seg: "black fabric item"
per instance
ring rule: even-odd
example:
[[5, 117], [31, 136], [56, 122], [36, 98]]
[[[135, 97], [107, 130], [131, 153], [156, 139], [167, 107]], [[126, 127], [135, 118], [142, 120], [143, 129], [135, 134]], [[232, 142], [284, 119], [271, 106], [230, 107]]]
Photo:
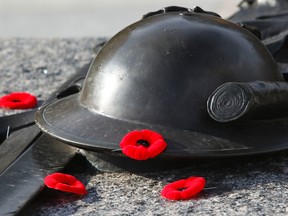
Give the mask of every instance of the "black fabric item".
[[256, 6], [257, 1], [251, 5], [247, 8], [241, 8], [236, 14], [232, 15], [229, 19], [230, 21], [247, 25], [257, 27], [261, 34], [263, 43], [268, 49], [271, 53], [279, 65], [282, 72], [286, 78], [288, 71], [288, 65], [286, 65], [288, 62], [288, 6], [288, 1], [278, 0], [276, 7], [262, 6]]

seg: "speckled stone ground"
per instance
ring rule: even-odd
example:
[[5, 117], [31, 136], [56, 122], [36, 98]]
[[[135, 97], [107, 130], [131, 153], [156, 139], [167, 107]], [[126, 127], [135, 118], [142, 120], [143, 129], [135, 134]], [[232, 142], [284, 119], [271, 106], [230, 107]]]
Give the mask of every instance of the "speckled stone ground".
[[[85, 184], [88, 190], [88, 195], [81, 197], [45, 188], [23, 211], [20, 215], [75, 215], [175, 215], [288, 215], [288, 156], [286, 151], [281, 153], [246, 159], [220, 160], [201, 160], [185, 161], [187, 167], [169, 170], [144, 172], [101, 172], [89, 164], [83, 156], [67, 168], [66, 172], [73, 174]], [[38, 99], [43, 100], [70, 76], [87, 63], [95, 56], [93, 49], [102, 39], [94, 38], [85, 38], [81, 39], [0, 39], [0, 95], [15, 91], [27, 91], [36, 95]], [[181, 178], [186, 178], [193, 175], [206, 177], [207, 183], [206, 189], [196, 197], [187, 201], [169, 201], [161, 197], [160, 192], [164, 185]], [[0, 115], [8, 115], [19, 112], [0, 109]]]
[[[6, 39], [0, 38], [0, 81], [1, 85], [0, 90], [0, 95], [18, 91], [26, 91], [37, 96], [38, 100], [44, 100], [63, 83], [78, 70], [91, 61], [95, 55], [93, 51], [96, 45], [105, 40], [102, 38], [66, 39], [33, 39], [18, 38]], [[0, 115], [8, 115], [19, 111], [5, 110], [1, 109]]]
[[[146, 173], [116, 172], [82, 171], [75, 172], [71, 169], [69, 173], [72, 173], [85, 183], [89, 192], [85, 197], [78, 197], [73, 195], [52, 191], [48, 189], [44, 190], [37, 200], [22, 213], [25, 215], [30, 215], [36, 212], [36, 215], [288, 215], [287, 205], [288, 195], [287, 191], [288, 187], [287, 178], [288, 171], [287, 166], [288, 159], [284, 154], [275, 156], [239, 161], [216, 161], [204, 162], [194, 161], [190, 162], [191, 166], [185, 168], [172, 170]], [[168, 183], [182, 178], [186, 178], [193, 175], [206, 177], [207, 185], [205, 190], [192, 200], [184, 201], [169, 201], [161, 197], [160, 193], [164, 185]]]

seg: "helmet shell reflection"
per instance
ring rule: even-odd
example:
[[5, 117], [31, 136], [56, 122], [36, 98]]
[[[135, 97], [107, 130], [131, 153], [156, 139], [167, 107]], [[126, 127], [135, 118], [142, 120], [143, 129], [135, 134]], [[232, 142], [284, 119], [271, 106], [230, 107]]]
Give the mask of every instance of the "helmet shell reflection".
[[252, 34], [242, 27], [215, 16], [187, 11], [189, 12], [173, 12], [154, 15], [141, 20], [127, 27], [113, 37], [103, 48], [94, 60], [91, 66], [80, 96], [81, 105], [93, 111], [118, 119], [168, 126], [184, 129], [194, 129], [202, 125], [203, 121], [209, 121], [206, 109], [206, 101], [210, 94], [220, 85], [229, 81], [235, 81], [242, 82], [258, 80], [267, 80], [274, 81], [283, 80], [278, 70], [276, 64], [263, 44]]

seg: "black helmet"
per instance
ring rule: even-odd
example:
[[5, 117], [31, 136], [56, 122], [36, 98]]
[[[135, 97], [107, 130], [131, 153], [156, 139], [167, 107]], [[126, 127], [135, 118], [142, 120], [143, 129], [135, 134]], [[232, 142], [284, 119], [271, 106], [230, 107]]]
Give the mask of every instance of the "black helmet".
[[[207, 13], [200, 10], [182, 9], [178, 10], [173, 7], [154, 13], [150, 13], [141, 20], [125, 28], [108, 41], [96, 57], [90, 67], [81, 92], [56, 101], [42, 107], [36, 115], [36, 122], [42, 130], [57, 138], [72, 145], [82, 148], [97, 151], [119, 151], [119, 141], [130, 131], [134, 130], [149, 129], [160, 133], [166, 141], [168, 146], [161, 156], [166, 157], [197, 157], [245, 155], [273, 151], [286, 148], [288, 139], [287, 134], [288, 124], [282, 120], [265, 121], [251, 120], [229, 123], [218, 123], [211, 118], [206, 109], [207, 100], [210, 95], [217, 87], [226, 82], [275, 81], [283, 81], [275, 62], [261, 41], [245, 28], [225, 20], [212, 13]], [[266, 133], [273, 128], [273, 134]]]

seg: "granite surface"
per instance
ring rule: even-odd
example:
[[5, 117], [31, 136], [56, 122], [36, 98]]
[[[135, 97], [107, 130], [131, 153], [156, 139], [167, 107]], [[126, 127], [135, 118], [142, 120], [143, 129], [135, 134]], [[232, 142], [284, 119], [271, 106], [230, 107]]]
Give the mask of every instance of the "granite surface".
[[[81, 180], [87, 187], [88, 194], [81, 197], [45, 188], [23, 211], [20, 215], [146, 215], [288, 215], [288, 156], [286, 151], [281, 153], [248, 158], [239, 158], [220, 160], [195, 160], [176, 162], [178, 168], [171, 169], [167, 166], [162, 169], [148, 170], [130, 172], [113, 169], [109, 172], [97, 167], [97, 160], [87, 161], [83, 155], [80, 159], [67, 167], [66, 173], [71, 173]], [[68, 39], [34, 39], [13, 38], [9, 39], [0, 39], [0, 95], [17, 91], [27, 91], [37, 96], [39, 100], [44, 100], [66, 79], [90, 61], [95, 55], [95, 46], [104, 39], [96, 38]], [[160, 192], [164, 185], [173, 181], [191, 176], [203, 176], [207, 182], [206, 189], [191, 200], [183, 201], [169, 201], [160, 196]], [[0, 116], [8, 115], [21, 111], [16, 111], [0, 109]]]

